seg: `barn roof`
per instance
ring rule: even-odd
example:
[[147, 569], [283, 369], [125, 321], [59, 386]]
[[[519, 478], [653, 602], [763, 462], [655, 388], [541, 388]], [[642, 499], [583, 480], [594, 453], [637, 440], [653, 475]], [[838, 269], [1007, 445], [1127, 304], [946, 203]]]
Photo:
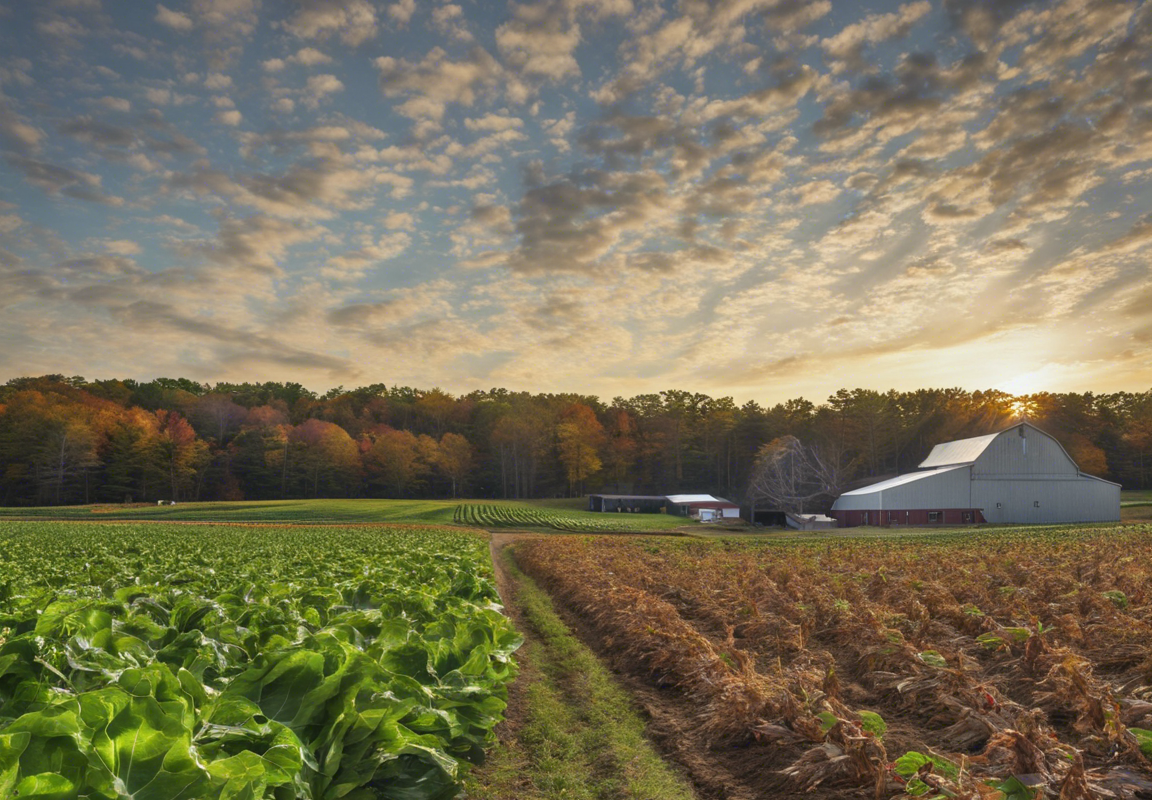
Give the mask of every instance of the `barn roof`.
[[675, 504], [680, 505], [704, 502], [725, 502], [711, 495], [705, 494], [681, 494], [679, 495], [669, 495], [666, 499]]
[[876, 483], [845, 493], [840, 496], [855, 496], [873, 494], [898, 486], [927, 479], [931, 477], [965, 467], [968, 464], [959, 464], [923, 471], [910, 473]]
[[927, 469], [955, 465], [964, 465], [974, 463], [984, 451], [1003, 431], [996, 433], [943, 443], [935, 445], [926, 459], [918, 465], [920, 469]]

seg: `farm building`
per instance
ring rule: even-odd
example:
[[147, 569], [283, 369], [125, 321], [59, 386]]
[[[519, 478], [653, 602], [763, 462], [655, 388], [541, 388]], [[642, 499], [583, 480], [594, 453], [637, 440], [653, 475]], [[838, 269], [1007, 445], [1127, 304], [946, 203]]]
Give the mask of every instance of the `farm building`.
[[800, 514], [786, 513], [786, 527], [797, 530], [823, 530], [839, 527], [836, 519], [820, 514]]
[[593, 494], [588, 496], [589, 504], [589, 511], [600, 512], [621, 512], [662, 513], [668, 501], [665, 496], [626, 495], [602, 494]]
[[667, 509], [669, 514], [688, 517], [698, 517], [702, 519], [729, 518], [738, 518], [740, 514], [740, 509], [738, 505], [724, 499], [705, 494], [667, 495]]
[[921, 525], [983, 523], [1060, 523], [1118, 521], [1120, 514], [1120, 485], [1080, 472], [1073, 460], [1055, 439], [1029, 423], [1022, 422], [998, 433], [935, 445], [919, 470], [842, 494], [833, 505], [830, 515], [837, 519], [840, 528], [861, 525]]

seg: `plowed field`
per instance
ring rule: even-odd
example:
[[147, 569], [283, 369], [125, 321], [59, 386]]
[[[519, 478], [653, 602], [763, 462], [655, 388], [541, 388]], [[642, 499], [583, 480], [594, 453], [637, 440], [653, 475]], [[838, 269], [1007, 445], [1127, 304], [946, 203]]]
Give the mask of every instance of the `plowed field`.
[[618, 669], [632, 676], [666, 749], [686, 765], [705, 794], [714, 797], [890, 797], [1024, 798], [1152, 798], [1152, 527], [1085, 530], [1033, 529], [918, 541], [854, 540], [773, 545], [672, 539], [551, 538], [517, 543], [518, 564], [549, 590]]

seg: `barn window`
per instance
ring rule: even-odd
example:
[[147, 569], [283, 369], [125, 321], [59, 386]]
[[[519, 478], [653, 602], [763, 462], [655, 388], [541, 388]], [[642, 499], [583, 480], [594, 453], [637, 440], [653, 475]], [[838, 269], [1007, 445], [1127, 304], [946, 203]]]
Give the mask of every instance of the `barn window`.
[[1003, 508], [1002, 507], [1002, 503], [998, 502], [996, 504], [996, 508], [999, 509]]
[[893, 524], [897, 524], [897, 520], [893, 512], [888, 512], [888, 523], [889, 525]]
[[972, 523], [972, 512], [963, 512], [963, 523]]
[[928, 522], [933, 523], [939, 522], [940, 512], [934, 511], [929, 511], [928, 514]]
[[1039, 508], [1040, 506], [1040, 504], [1038, 500], [1036, 501], [1034, 501], [1034, 506], [1035, 508]]

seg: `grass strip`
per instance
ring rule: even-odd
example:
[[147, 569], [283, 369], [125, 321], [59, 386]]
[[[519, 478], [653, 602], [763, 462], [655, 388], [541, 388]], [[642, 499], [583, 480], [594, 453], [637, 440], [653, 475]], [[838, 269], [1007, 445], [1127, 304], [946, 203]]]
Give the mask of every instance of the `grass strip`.
[[628, 692], [619, 686], [600, 660], [574, 636], [557, 614], [548, 595], [516, 567], [509, 547], [501, 554], [507, 569], [517, 585], [515, 603], [535, 635], [529, 636], [519, 656], [532, 665], [521, 677], [530, 680], [524, 691], [522, 723], [512, 738], [495, 747], [483, 769], [472, 772], [466, 784], [467, 797], [477, 800], [552, 800], [691, 800], [696, 796], [688, 783], [661, 756], [645, 736], [645, 723]]

